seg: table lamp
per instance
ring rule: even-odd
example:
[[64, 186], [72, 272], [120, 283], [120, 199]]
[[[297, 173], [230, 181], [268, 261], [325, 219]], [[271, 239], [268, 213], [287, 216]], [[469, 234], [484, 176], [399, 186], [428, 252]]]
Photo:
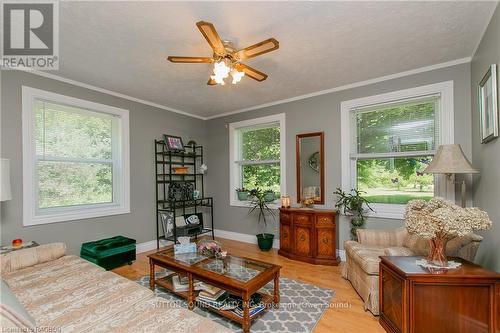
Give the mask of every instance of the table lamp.
[[0, 182], [1, 180], [0, 187], [0, 201], [4, 201], [11, 200], [12, 198], [11, 192], [10, 177], [10, 159], [0, 158]]
[[[453, 174], [466, 174], [479, 173], [471, 164], [465, 156], [460, 145], [458, 144], [447, 144], [445, 145], [440, 145], [431, 163], [424, 171], [425, 173], [440, 174], [444, 174], [451, 180], [453, 180]], [[465, 180], [462, 180], [461, 185], [461, 193], [462, 207], [466, 207], [466, 187]]]

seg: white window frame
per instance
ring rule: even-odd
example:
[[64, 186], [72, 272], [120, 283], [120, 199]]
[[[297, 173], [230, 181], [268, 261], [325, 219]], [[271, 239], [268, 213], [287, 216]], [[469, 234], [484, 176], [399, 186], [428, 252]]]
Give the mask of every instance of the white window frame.
[[[341, 103], [341, 137], [342, 189], [347, 192], [356, 187], [356, 160], [350, 158], [351, 138], [351, 112], [355, 112], [357, 109], [381, 104], [402, 101], [432, 95], [439, 95], [441, 108], [439, 114], [440, 136], [439, 144], [450, 144], [454, 143], [454, 111], [453, 88], [453, 80], [444, 82], [433, 84], [402, 90], [371, 96], [345, 101]], [[406, 205], [402, 204], [378, 204], [370, 204], [375, 212], [369, 212], [367, 216], [395, 219], [402, 219]], [[453, 184], [443, 175], [435, 175], [434, 191], [435, 196], [443, 197], [454, 202], [455, 196], [455, 190]]]
[[[286, 193], [286, 150], [285, 113], [278, 114], [232, 123], [229, 124], [229, 167], [230, 171], [229, 194], [229, 198], [230, 206], [247, 207], [250, 205], [250, 201], [239, 201], [235, 189], [241, 187], [241, 165], [237, 162], [240, 155], [240, 133], [239, 129], [273, 123], [279, 123], [280, 129], [280, 190], [282, 194]], [[272, 208], [279, 208], [278, 199], [276, 201], [268, 206]]]
[[[22, 86], [22, 126], [23, 148], [23, 226], [29, 226], [75, 220], [130, 213], [130, 162], [129, 153], [130, 149], [129, 142], [129, 114], [128, 110], [88, 101], [25, 86]], [[106, 203], [49, 208], [42, 211], [37, 210], [37, 184], [35, 168], [36, 156], [36, 144], [34, 134], [35, 101], [40, 99], [51, 102], [89, 110], [90, 111], [112, 115], [119, 118], [116, 128], [120, 145], [114, 149], [113, 164], [113, 203]]]

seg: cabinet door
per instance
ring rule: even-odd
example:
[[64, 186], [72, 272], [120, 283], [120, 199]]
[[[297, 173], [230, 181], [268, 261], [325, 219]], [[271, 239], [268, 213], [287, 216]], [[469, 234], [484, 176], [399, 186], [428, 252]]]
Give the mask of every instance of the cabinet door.
[[335, 258], [335, 234], [333, 228], [322, 228], [316, 227], [316, 235], [317, 253], [316, 257], [319, 258], [330, 259]]
[[294, 226], [294, 234], [295, 242], [294, 240], [295, 249], [294, 254], [301, 256], [305, 256], [312, 257], [312, 228], [307, 226]]
[[385, 266], [382, 266], [381, 274], [382, 284], [380, 308], [380, 315], [386, 320], [390, 322], [392, 326], [396, 327], [398, 332], [404, 332], [403, 328], [404, 304], [404, 280], [403, 280], [386, 269]]
[[280, 249], [286, 252], [290, 252], [291, 244], [290, 224], [281, 223], [280, 226]]

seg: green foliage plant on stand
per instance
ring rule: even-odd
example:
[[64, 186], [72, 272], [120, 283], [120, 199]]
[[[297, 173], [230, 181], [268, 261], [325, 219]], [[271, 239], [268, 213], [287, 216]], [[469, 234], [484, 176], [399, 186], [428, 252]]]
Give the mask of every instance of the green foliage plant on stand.
[[265, 192], [258, 188], [250, 190], [250, 195], [252, 198], [249, 211], [248, 213], [249, 215], [256, 211], [258, 212], [258, 222], [262, 227], [262, 232], [256, 235], [258, 242], [259, 248], [263, 251], [269, 251], [272, 247], [274, 238], [274, 234], [265, 233], [266, 228], [269, 221], [274, 222], [276, 217], [276, 213], [273, 209], [268, 206], [268, 202], [266, 199], [266, 191]]
[[344, 192], [344, 191], [338, 187], [334, 193], [337, 196], [337, 200], [335, 204], [335, 208], [345, 214], [351, 214], [351, 239], [355, 240], [357, 239], [356, 232], [357, 229], [363, 227], [366, 218], [365, 214], [369, 211], [375, 212], [370, 206], [370, 202], [362, 196], [363, 191], [360, 191], [356, 189], [352, 189], [349, 193]]

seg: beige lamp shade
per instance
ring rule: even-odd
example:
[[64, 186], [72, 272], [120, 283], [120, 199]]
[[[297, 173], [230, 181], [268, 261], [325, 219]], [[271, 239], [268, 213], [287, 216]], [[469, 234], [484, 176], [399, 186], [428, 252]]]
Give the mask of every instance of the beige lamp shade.
[[11, 200], [12, 198], [11, 192], [10, 175], [10, 161], [9, 159], [1, 158], [0, 161], [0, 201], [4, 201]]
[[423, 172], [429, 173], [444, 174], [461, 174], [478, 173], [478, 171], [474, 168], [465, 156], [460, 145], [458, 144], [448, 144], [439, 146], [438, 150], [431, 163]]

